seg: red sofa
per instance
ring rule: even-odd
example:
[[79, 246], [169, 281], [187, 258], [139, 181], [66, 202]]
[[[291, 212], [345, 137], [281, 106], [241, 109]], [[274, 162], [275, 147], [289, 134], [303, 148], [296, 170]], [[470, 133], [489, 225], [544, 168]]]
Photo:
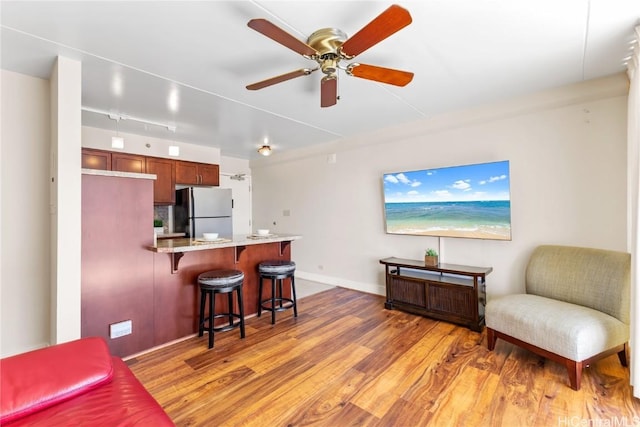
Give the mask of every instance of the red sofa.
[[111, 355], [103, 338], [91, 337], [28, 352], [0, 360], [0, 425], [9, 427], [26, 426], [175, 426], [161, 407], [147, 391], [121, 359]]

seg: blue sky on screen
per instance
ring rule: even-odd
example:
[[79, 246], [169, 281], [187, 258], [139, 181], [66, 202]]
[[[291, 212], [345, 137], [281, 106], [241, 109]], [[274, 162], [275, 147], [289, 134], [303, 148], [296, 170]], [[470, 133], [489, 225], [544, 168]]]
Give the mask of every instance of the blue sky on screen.
[[510, 200], [509, 191], [509, 161], [496, 162], [432, 169], [385, 174], [383, 178], [385, 203], [418, 202], [487, 201]]

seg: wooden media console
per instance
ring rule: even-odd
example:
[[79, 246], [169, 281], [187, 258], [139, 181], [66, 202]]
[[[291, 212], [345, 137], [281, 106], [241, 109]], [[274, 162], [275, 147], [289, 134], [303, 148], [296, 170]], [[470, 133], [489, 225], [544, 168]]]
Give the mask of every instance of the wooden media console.
[[422, 261], [391, 257], [379, 261], [385, 266], [386, 274], [386, 296], [385, 309], [397, 309], [466, 326], [475, 331], [480, 332], [484, 325], [484, 309], [486, 302], [486, 275], [492, 272], [492, 267], [476, 267], [441, 263], [436, 266], [428, 266]]

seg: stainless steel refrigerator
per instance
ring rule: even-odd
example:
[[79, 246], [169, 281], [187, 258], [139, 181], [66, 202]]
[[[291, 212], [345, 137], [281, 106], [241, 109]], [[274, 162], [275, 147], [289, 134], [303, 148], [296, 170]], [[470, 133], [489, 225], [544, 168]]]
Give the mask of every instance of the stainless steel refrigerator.
[[174, 231], [179, 232], [185, 232], [188, 237], [200, 238], [204, 232], [219, 233], [219, 238], [232, 238], [233, 233], [232, 220], [232, 207], [233, 203], [231, 189], [224, 189], [208, 187], [189, 187], [176, 190], [176, 204], [174, 210]]

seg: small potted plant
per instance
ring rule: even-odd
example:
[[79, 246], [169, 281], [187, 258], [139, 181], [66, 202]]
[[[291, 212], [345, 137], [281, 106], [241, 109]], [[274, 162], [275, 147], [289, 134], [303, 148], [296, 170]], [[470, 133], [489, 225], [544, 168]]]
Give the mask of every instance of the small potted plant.
[[425, 251], [425, 265], [428, 266], [438, 266], [438, 254], [436, 250], [431, 248], [430, 248]]
[[163, 222], [161, 219], [154, 219], [154, 230], [155, 234], [163, 234], [164, 231]]

